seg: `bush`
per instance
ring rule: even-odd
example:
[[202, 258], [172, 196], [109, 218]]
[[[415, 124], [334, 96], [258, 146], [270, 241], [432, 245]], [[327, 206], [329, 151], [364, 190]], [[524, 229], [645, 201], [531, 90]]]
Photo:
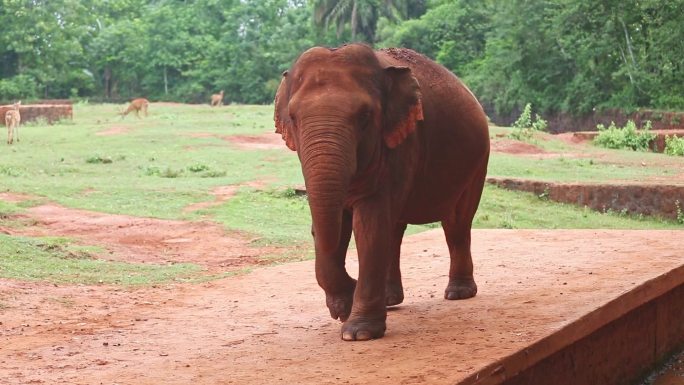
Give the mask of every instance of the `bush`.
[[664, 151], [667, 155], [678, 156], [684, 156], [684, 137], [678, 137], [673, 135], [672, 137], [668, 136], [665, 137], [665, 147]]
[[29, 99], [34, 98], [37, 94], [37, 88], [36, 81], [33, 77], [26, 75], [18, 75], [11, 78], [4, 79], [0, 79], [0, 100], [11, 101], [21, 99]]
[[511, 138], [518, 140], [529, 140], [533, 135], [534, 131], [545, 131], [548, 125], [547, 121], [543, 120], [538, 114], [535, 114], [535, 120], [532, 122], [532, 108], [531, 103], [527, 103], [524, 108], [519, 118], [512, 124], [513, 130], [510, 135]]
[[86, 163], [93, 164], [109, 164], [113, 162], [112, 158], [108, 156], [104, 156], [104, 157], [97, 155], [86, 158]]
[[531, 116], [531, 103], [527, 103], [518, 119], [513, 123], [513, 127], [516, 128], [530, 128], [532, 127]]
[[648, 151], [650, 143], [655, 139], [656, 135], [650, 131], [651, 125], [651, 121], [646, 121], [641, 130], [637, 130], [636, 124], [630, 119], [623, 128], [617, 127], [613, 121], [607, 129], [603, 124], [596, 125], [599, 133], [594, 140], [594, 143], [599, 146], [612, 149], [630, 149], [636, 151]]
[[195, 173], [209, 170], [209, 166], [199, 163], [197, 164], [195, 164], [188, 167], [188, 170]]

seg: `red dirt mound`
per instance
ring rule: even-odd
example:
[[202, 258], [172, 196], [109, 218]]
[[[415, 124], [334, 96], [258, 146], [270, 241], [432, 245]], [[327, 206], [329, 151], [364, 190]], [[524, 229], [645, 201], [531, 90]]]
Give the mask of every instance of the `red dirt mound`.
[[547, 152], [539, 147], [532, 144], [514, 140], [508, 139], [497, 139], [491, 141], [490, 147], [492, 152], [497, 152], [513, 154], [542, 154]]

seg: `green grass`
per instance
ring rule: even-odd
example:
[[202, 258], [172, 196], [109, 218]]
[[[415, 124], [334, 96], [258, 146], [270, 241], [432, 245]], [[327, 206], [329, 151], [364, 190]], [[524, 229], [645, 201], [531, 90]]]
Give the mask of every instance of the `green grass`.
[[490, 159], [489, 163], [488, 176], [530, 179], [545, 181], [570, 182], [601, 182], [622, 180], [627, 181], [641, 180], [654, 177], [672, 175], [677, 174], [677, 166], [667, 167], [654, 167], [632, 166], [619, 163], [611, 163], [604, 161], [599, 161], [589, 158], [570, 158], [560, 157], [541, 159], [530, 157], [522, 157], [506, 154], [494, 154]]
[[[239, 149], [219, 137], [192, 137], [193, 134], [228, 135], [237, 134], [261, 134], [272, 130], [272, 114], [269, 106], [247, 106], [212, 109], [207, 106], [175, 106], [151, 105], [148, 119], [139, 119], [130, 116], [123, 120], [113, 116], [118, 106], [110, 105], [75, 105], [73, 124], [23, 126], [21, 145], [12, 146], [10, 151], [0, 152], [0, 162], [5, 172], [0, 171], [3, 189], [40, 196], [67, 206], [104, 212], [163, 218], [184, 218], [182, 209], [190, 204], [211, 199], [207, 194], [213, 187], [266, 179], [275, 184], [302, 183], [297, 157], [277, 150], [247, 151]], [[113, 127], [122, 127], [130, 130], [124, 135], [99, 136], [95, 134]], [[200, 172], [193, 171], [199, 166], [205, 169]]]
[[11, 215], [19, 213], [22, 209], [20, 207], [13, 203], [0, 200], [0, 219], [3, 219]]
[[172, 264], [168, 265], [146, 264], [115, 262], [96, 259], [95, 255], [99, 248], [79, 246], [64, 238], [45, 238], [11, 237], [0, 233], [0, 276], [7, 278], [32, 281], [37, 280], [58, 283], [100, 284], [139, 285], [147, 285], [171, 281], [184, 281], [194, 279], [201, 275], [201, 267], [193, 264]]
[[[0, 150], [0, 191], [31, 194], [34, 198], [17, 204], [0, 201], [0, 219], [4, 227], [32, 226], [31, 222], [17, 217], [25, 208], [48, 202], [101, 212], [172, 219], [213, 220], [230, 229], [242, 231], [253, 237], [254, 246], [272, 245], [289, 248], [284, 253], [263, 256], [264, 260], [278, 263], [311, 258], [310, 214], [306, 199], [293, 194], [292, 186], [304, 185], [296, 153], [279, 150], [248, 150], [239, 148], [224, 139], [230, 135], [259, 135], [273, 131], [272, 106], [231, 106], [220, 108], [186, 105], [152, 104], [149, 118], [141, 119], [129, 116], [122, 120], [115, 114], [122, 106], [76, 104], [74, 108], [74, 120], [54, 125], [39, 123], [22, 126], [21, 143]], [[229, 273], [208, 274], [193, 264], [158, 265], [111, 262], [97, 259], [97, 251], [81, 248], [64, 239], [12, 237], [0, 234], [0, 277], [75, 283], [147, 284], [181, 280], [194, 282], [222, 277]], [[489, 175], [563, 182], [620, 180], [633, 180], [673, 174], [682, 168], [676, 161], [662, 162], [664, 155], [597, 149], [588, 146], [585, 150], [592, 158], [535, 158], [493, 153], [490, 160]], [[583, 208], [546, 201], [530, 193], [512, 192], [487, 185], [474, 224], [475, 228], [682, 228], [674, 221], [596, 212]], [[242, 187], [236, 196], [220, 205], [192, 212], [183, 210], [190, 204], [215, 200], [211, 193], [214, 187], [239, 184], [259, 180], [265, 187], [258, 189]], [[531, 142], [551, 152], [568, 151], [570, 145], [536, 132]], [[435, 228], [440, 224], [409, 226], [407, 235]], [[114, 128], [126, 129], [125, 134], [105, 136], [96, 134]], [[491, 127], [492, 136], [509, 133], [509, 128]], [[598, 154], [610, 153], [608, 158]]]
[[306, 197], [295, 195], [292, 189], [257, 191], [250, 189], [243, 189], [240, 193], [220, 206], [204, 211], [212, 217], [225, 224], [231, 229], [244, 231], [259, 236], [253, 241], [257, 245], [275, 245], [279, 246], [300, 245], [310, 242], [311, 238], [310, 232], [311, 222], [310, 211]]
[[574, 205], [559, 203], [550, 201], [531, 193], [523, 193], [510, 191], [487, 184], [473, 224], [473, 228], [504, 228], [527, 229], [590, 229], [594, 228], [617, 229], [668, 229], [681, 228], [675, 221], [638, 215], [634, 216], [615, 212], [598, 212], [585, 207], [581, 208]]

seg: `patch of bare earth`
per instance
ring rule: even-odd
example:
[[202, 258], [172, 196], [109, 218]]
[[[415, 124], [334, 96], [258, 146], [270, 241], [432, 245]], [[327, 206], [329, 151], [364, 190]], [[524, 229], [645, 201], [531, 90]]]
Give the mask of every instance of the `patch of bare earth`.
[[[242, 149], [259, 150], [282, 149], [287, 149], [280, 134], [272, 133], [266, 133], [258, 135], [223, 135], [211, 133], [190, 133], [189, 136], [195, 138], [217, 138], [228, 142]], [[186, 149], [193, 149], [197, 147], [195, 144], [191, 146], [186, 146]]]
[[259, 135], [236, 135], [228, 137], [231, 142], [241, 148], [250, 149], [286, 149], [285, 145], [280, 134], [272, 133], [267, 133]]
[[27, 194], [16, 193], [8, 192], [0, 192], [0, 200], [7, 202], [13, 203], [17, 203], [32, 199], [33, 199], [33, 197]]
[[[492, 152], [504, 153], [524, 157], [532, 157], [538, 159], [569, 158], [582, 158], [589, 157], [592, 155], [587, 153], [579, 143], [575, 143], [577, 147], [574, 151], [558, 152], [550, 152], [534, 144], [507, 138], [503, 136], [498, 136], [490, 142], [490, 147]], [[547, 140], [549, 139], [541, 135], [541, 140]]]
[[492, 140], [490, 145], [491, 151], [496, 152], [512, 154], [543, 154], [547, 152], [544, 149], [532, 144], [510, 139], [498, 138], [499, 139]]
[[131, 131], [131, 127], [121, 126], [113, 126], [111, 127], [101, 131], [97, 132], [96, 135], [101, 136], [109, 136], [120, 135], [125, 134]]
[[8, 235], [35, 236], [63, 236], [72, 238], [84, 244], [98, 246], [107, 250], [107, 254], [98, 256], [102, 259], [144, 263], [195, 263], [205, 267], [211, 271], [219, 270], [223, 271], [263, 263], [261, 256], [276, 253], [278, 249], [271, 247], [255, 247], [250, 245], [251, 239], [242, 233], [224, 230], [222, 226], [208, 221], [196, 222], [135, 217], [124, 215], [115, 215], [68, 208], [53, 204], [45, 204], [28, 209], [25, 213], [14, 217], [32, 223], [36, 226], [3, 229]]
[[213, 189], [210, 193], [216, 198], [212, 201], [194, 203], [182, 209], [184, 213], [192, 212], [217, 206], [231, 198], [236, 194], [240, 187], [244, 186], [256, 188], [261, 188], [266, 184], [261, 181], [253, 181], [242, 184], [223, 186], [219, 186]]

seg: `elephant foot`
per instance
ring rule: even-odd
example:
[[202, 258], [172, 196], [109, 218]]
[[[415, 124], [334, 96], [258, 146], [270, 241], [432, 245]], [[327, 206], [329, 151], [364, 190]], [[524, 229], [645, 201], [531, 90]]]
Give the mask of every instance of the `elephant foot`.
[[450, 279], [449, 283], [445, 291], [444, 298], [450, 300], [457, 300], [470, 298], [475, 296], [477, 292], [477, 286], [472, 278], [462, 279]]
[[344, 292], [339, 294], [334, 294], [326, 293], [326, 304], [333, 319], [338, 319], [342, 322], [347, 321], [351, 312], [356, 281], [354, 279], [351, 287]]
[[362, 317], [354, 317], [344, 323], [341, 329], [341, 338], [346, 341], [366, 341], [383, 337], [386, 329], [385, 317], [378, 319], [370, 319]]
[[386, 286], [386, 306], [394, 306], [402, 303], [404, 299], [403, 287], [402, 287], [401, 283], [397, 284], [389, 283]]

